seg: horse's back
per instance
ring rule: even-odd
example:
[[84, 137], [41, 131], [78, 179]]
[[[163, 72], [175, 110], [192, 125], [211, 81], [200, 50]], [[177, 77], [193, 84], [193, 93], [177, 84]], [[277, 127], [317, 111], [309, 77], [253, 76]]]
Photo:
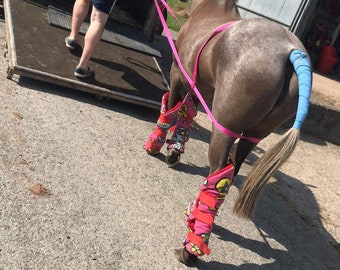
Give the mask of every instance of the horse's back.
[[292, 50], [299, 49], [305, 52], [305, 48], [298, 38], [292, 33], [278, 24], [269, 20], [260, 18], [253, 19], [241, 20], [235, 24], [223, 34], [219, 41], [220, 43], [219, 47], [226, 51], [222, 54], [228, 53], [229, 57], [234, 59], [238, 57], [241, 62], [245, 57], [250, 60], [257, 61], [261, 59], [268, 59], [273, 58], [276, 62], [282, 59], [286, 60]]
[[253, 87], [256, 85], [262, 86], [262, 91], [275, 91], [282, 85], [289, 59], [290, 52], [296, 49], [305, 50], [301, 42], [290, 32], [279, 25], [266, 19], [250, 19], [248, 20], [242, 20], [236, 23], [216, 40], [210, 55], [206, 57], [211, 63], [215, 63], [217, 71], [215, 81], [222, 79], [229, 80], [238, 78], [246, 83], [244, 86]]
[[[270, 76], [277, 77], [277, 74], [282, 74], [289, 57], [290, 52], [295, 49], [305, 50], [303, 45], [296, 36], [280, 25], [267, 19], [257, 18], [253, 19], [246, 19], [237, 21], [228, 29], [211, 39], [203, 50], [200, 58], [199, 67], [200, 78], [203, 79], [203, 83], [212, 83], [216, 82], [217, 78], [213, 78], [216, 69], [223, 70], [231, 69], [234, 75], [239, 71], [244, 77], [246, 72], [252, 74], [261, 73]], [[207, 26], [208, 32], [204, 32], [204, 27], [198, 27], [193, 23], [189, 23], [180, 34], [176, 44], [183, 64], [189, 74], [193, 71], [195, 58], [201, 46], [212, 33], [214, 28]]]

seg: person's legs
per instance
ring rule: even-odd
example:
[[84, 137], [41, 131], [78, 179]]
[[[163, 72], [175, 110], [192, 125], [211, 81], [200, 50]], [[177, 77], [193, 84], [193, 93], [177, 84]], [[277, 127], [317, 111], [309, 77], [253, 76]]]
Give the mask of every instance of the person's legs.
[[102, 36], [106, 22], [107, 22], [109, 15], [99, 10], [94, 6], [92, 8], [91, 18], [91, 22], [86, 34], [85, 37], [83, 52], [79, 62], [78, 67], [82, 68], [83, 69], [88, 69], [88, 65], [89, 61], [93, 54]]
[[77, 42], [79, 31], [82, 24], [88, 13], [90, 7], [91, 1], [92, 0], [76, 0], [73, 7], [72, 22], [70, 35], [65, 39], [66, 45], [68, 47], [71, 49], [75, 49]]

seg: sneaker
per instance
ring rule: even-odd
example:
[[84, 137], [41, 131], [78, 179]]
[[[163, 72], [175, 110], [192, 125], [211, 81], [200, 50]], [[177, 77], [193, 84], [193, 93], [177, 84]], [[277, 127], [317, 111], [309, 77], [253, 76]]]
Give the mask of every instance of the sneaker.
[[92, 76], [93, 74], [94, 73], [92, 68], [91, 67], [87, 67], [87, 69], [85, 69], [79, 66], [78, 65], [75, 69], [74, 74], [76, 77], [81, 78], [87, 78]]
[[76, 48], [78, 45], [77, 41], [70, 38], [71, 37], [66, 37], [65, 40], [66, 47], [67, 47], [72, 50], [76, 49]]

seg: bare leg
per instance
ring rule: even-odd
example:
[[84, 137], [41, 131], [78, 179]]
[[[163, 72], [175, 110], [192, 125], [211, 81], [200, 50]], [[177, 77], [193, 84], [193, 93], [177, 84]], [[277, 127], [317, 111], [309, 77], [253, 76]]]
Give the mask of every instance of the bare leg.
[[91, 18], [91, 22], [88, 30], [85, 36], [85, 39], [83, 52], [78, 65], [79, 66], [85, 69], [88, 67], [88, 63], [94, 52], [102, 36], [104, 29], [106, 23], [109, 15], [100, 11], [93, 6], [92, 9]]
[[81, 26], [88, 13], [91, 1], [92, 0], [76, 0], [76, 1], [73, 7], [72, 22], [71, 31], [69, 37], [73, 40], [77, 40], [78, 38], [78, 34]]

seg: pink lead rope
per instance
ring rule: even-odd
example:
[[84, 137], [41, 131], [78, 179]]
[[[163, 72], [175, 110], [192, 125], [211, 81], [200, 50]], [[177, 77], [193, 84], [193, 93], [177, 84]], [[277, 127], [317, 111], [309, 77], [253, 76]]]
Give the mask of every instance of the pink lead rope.
[[[239, 138], [246, 139], [254, 143], [260, 142], [259, 138], [243, 136], [243, 135], [236, 133], [226, 128], [220, 124], [216, 120], [196, 86], [196, 79], [198, 67], [199, 58], [202, 51], [206, 44], [215, 36], [219, 33], [227, 29], [235, 23], [235, 21], [224, 24], [215, 29], [208, 39], [204, 42], [197, 54], [195, 61], [195, 64], [193, 74], [193, 78], [191, 78], [185, 70], [181, 62], [175, 45], [172, 36], [168, 27], [165, 20], [160, 7], [157, 0], [154, 0], [155, 6], [164, 29], [165, 33], [174, 56], [181, 71], [195, 93], [200, 102], [214, 125], [219, 131], [231, 137], [235, 138]], [[160, 0], [172, 16], [174, 16], [173, 13], [168, 5], [164, 0]]]

